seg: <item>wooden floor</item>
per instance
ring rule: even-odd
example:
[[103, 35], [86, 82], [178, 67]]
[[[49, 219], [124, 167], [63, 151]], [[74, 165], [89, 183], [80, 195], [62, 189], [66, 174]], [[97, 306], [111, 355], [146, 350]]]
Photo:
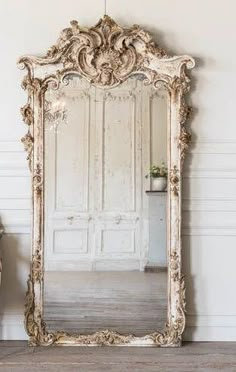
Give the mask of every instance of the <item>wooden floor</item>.
[[112, 329], [122, 333], [132, 333], [138, 336], [142, 336], [163, 329], [167, 319], [167, 272], [152, 273], [136, 271], [128, 272], [75, 272], [45, 272], [44, 291], [44, 319], [47, 324], [47, 329], [52, 331], [61, 330], [86, 334], [105, 329]]
[[76, 372], [96, 372], [100, 371], [113, 372], [183, 372], [202, 371], [206, 372], [217, 371], [225, 372], [229, 371], [236, 372], [236, 343], [185, 343], [182, 348], [171, 349], [169, 348], [163, 349], [159, 348], [107, 347], [40, 347], [35, 348], [28, 347], [26, 342], [21, 341], [17, 342], [11, 341], [7, 342], [0, 342], [0, 371], [5, 372], [34, 372], [38, 371], [57, 372], [67, 371]]

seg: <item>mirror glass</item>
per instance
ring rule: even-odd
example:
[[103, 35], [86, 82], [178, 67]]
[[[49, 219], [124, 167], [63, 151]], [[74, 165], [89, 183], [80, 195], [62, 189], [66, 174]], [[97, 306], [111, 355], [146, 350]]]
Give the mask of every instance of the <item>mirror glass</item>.
[[45, 221], [44, 242], [44, 318], [48, 331], [62, 330], [72, 333], [76, 332], [86, 334], [105, 329], [142, 336], [164, 328], [167, 317], [167, 207], [167, 132], [169, 97], [164, 88], [156, 89], [145, 84], [142, 76], [130, 78], [124, 83], [112, 89], [103, 89], [93, 86], [84, 79], [70, 74], [67, 85], [61, 85], [58, 90], [48, 89], [45, 95], [45, 139], [45, 183], [44, 206]]

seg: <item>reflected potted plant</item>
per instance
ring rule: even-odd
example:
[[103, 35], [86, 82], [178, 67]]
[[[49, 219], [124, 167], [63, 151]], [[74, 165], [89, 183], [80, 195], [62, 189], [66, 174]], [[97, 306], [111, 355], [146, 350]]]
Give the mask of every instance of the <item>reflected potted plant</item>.
[[163, 161], [160, 166], [154, 165], [151, 166], [149, 170], [149, 172], [146, 176], [146, 178], [150, 177], [152, 182], [152, 191], [165, 191], [167, 186], [167, 182], [168, 170]]

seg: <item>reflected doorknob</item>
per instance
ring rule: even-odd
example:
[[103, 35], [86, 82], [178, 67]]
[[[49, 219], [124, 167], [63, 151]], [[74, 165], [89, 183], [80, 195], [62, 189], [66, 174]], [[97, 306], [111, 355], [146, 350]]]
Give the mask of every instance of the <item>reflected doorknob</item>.
[[117, 224], [119, 224], [121, 222], [122, 218], [120, 215], [117, 215], [115, 218], [116, 225]]

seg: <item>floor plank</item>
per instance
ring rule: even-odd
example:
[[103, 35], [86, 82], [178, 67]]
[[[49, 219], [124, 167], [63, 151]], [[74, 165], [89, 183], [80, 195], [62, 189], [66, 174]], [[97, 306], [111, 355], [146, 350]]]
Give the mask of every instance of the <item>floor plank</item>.
[[86, 334], [105, 329], [112, 329], [125, 334], [133, 333], [138, 336], [142, 336], [163, 329], [167, 319], [167, 272], [152, 273], [148, 273], [136, 271], [126, 272], [72, 272], [45, 272], [44, 289], [44, 319], [47, 325], [47, 329], [51, 331], [60, 330], [64, 330], [72, 333], [76, 332]]
[[64, 371], [91, 372], [95, 371], [122, 372], [128, 371], [137, 372], [144, 371], [150, 372], [154, 371], [169, 372], [182, 372], [203, 371], [205, 372], [218, 371], [236, 372], [236, 343], [229, 342], [225, 343], [216, 342], [214, 343], [184, 343], [183, 347], [174, 349], [168, 348], [152, 348], [112, 347], [28, 347], [26, 342], [2, 342], [0, 344], [0, 371], [13, 372], [20, 372], [53, 371], [57, 372]]

